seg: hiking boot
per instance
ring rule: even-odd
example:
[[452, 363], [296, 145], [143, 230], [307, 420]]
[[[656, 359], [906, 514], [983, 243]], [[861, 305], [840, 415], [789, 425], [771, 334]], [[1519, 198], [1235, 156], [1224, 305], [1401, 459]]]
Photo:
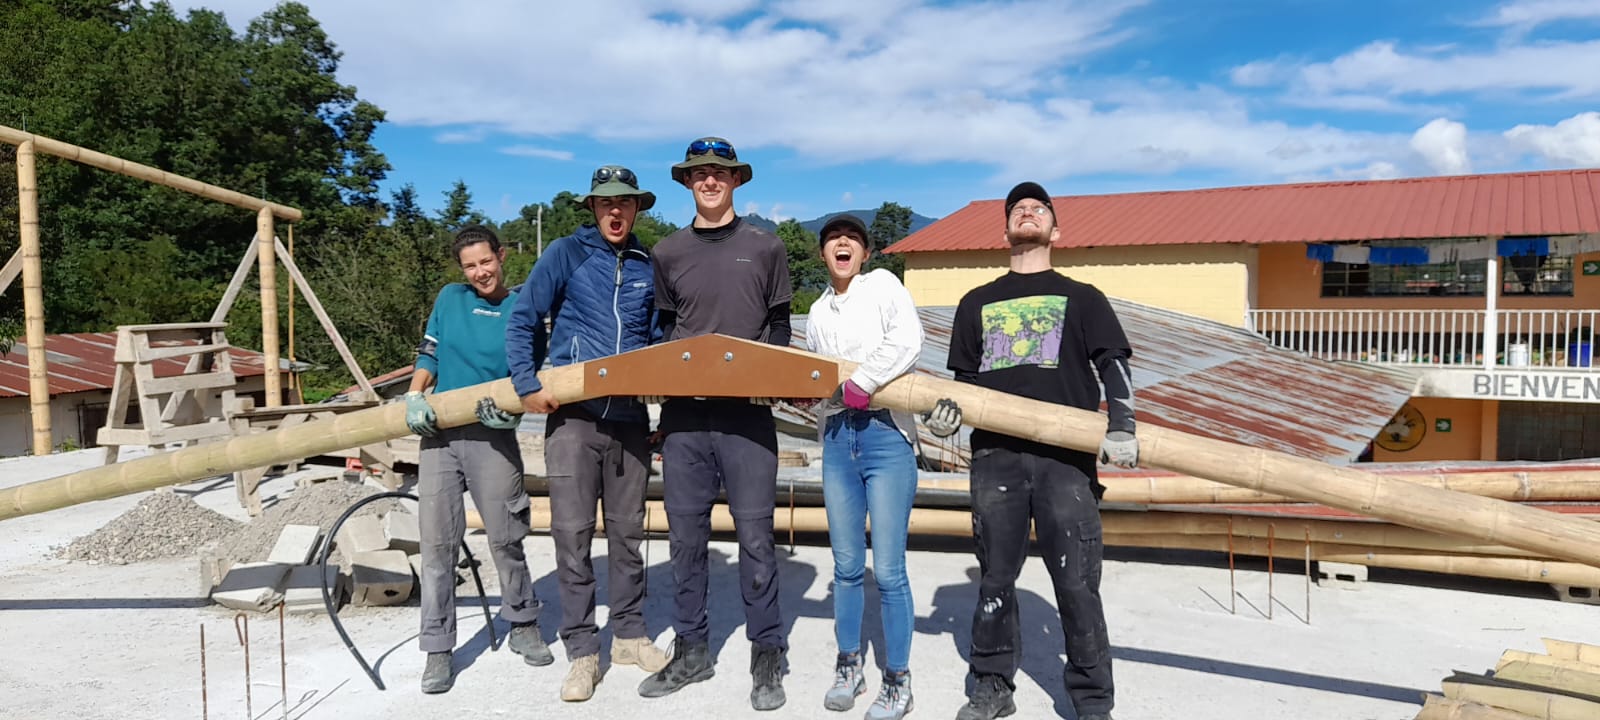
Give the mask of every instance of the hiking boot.
[[910, 681], [910, 674], [908, 670], [897, 673], [885, 673], [882, 686], [876, 699], [865, 714], [865, 720], [901, 720], [913, 709], [913, 700]]
[[431, 652], [427, 654], [426, 663], [421, 679], [421, 691], [426, 694], [437, 694], [446, 692], [453, 687], [453, 655], [451, 651], [442, 652]]
[[669, 661], [668, 655], [660, 649], [646, 636], [636, 638], [614, 638], [611, 650], [612, 664], [617, 665], [635, 665], [650, 673], [658, 672], [667, 666]]
[[751, 667], [752, 687], [750, 698], [752, 707], [759, 711], [775, 710], [785, 705], [786, 697], [782, 684], [782, 668], [785, 652], [781, 647], [757, 644], [752, 647]]
[[537, 621], [527, 623], [513, 624], [506, 645], [515, 653], [521, 655], [527, 664], [535, 666], [547, 666], [554, 662], [553, 654], [542, 637]]
[[714, 665], [710, 656], [709, 644], [705, 641], [690, 642], [680, 636], [674, 639], [671, 659], [664, 668], [647, 678], [639, 685], [638, 692], [642, 697], [651, 698], [662, 697], [676, 692], [689, 684], [705, 681], [714, 676]]
[[569, 671], [561, 687], [561, 700], [568, 702], [581, 702], [590, 699], [593, 695], [595, 687], [601, 679], [597, 654], [580, 657], [572, 661]]
[[1011, 689], [1001, 676], [992, 675], [979, 677], [967, 704], [960, 708], [955, 720], [991, 720], [1012, 715], [1016, 710]]
[[840, 653], [837, 658], [833, 685], [827, 692], [824, 699], [825, 709], [836, 711], [845, 711], [852, 708], [856, 697], [866, 692], [866, 686], [862, 670], [863, 661], [859, 653]]

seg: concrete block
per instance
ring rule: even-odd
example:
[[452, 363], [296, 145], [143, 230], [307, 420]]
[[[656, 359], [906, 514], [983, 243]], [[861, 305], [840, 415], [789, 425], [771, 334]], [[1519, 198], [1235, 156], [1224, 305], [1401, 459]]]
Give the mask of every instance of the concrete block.
[[[322, 613], [326, 611], [322, 596], [322, 585], [318, 581], [317, 565], [301, 565], [291, 569], [288, 575], [284, 591], [284, 602], [287, 613]], [[338, 566], [330, 565], [326, 578], [336, 608], [342, 604], [349, 590], [349, 577], [339, 572]]]
[[213, 601], [231, 609], [264, 612], [276, 606], [283, 598], [284, 585], [290, 568], [284, 564], [260, 562], [239, 564], [232, 567], [211, 595]]
[[321, 535], [320, 527], [309, 525], [292, 525], [285, 525], [266, 561], [291, 565], [304, 565], [312, 561]]
[[1558, 599], [1563, 602], [1567, 602], [1594, 605], [1600, 605], [1600, 588], [1554, 584], [1551, 584], [1552, 589], [1556, 592]]
[[201, 596], [209, 596], [212, 592], [221, 582], [233, 565], [232, 560], [220, 556], [216, 549], [218, 544], [214, 542], [203, 546], [197, 551], [199, 575], [199, 591]]
[[420, 553], [420, 528], [417, 516], [410, 513], [395, 511], [391, 511], [384, 516], [384, 530], [388, 549], [402, 551], [408, 554]]
[[391, 605], [403, 603], [409, 598], [415, 583], [408, 558], [404, 552], [393, 550], [378, 550], [357, 553], [352, 556], [352, 583], [351, 600], [353, 605], [362, 606]]
[[353, 558], [357, 554], [388, 549], [388, 543], [382, 523], [376, 515], [360, 515], [349, 519], [340, 527], [336, 540], [339, 548], [346, 558]]
[[1317, 561], [1317, 568], [1319, 584], [1330, 584], [1350, 589], [1354, 589], [1368, 580], [1368, 567], [1363, 565], [1324, 561]]
[[413, 574], [419, 583], [422, 575], [422, 557], [419, 552], [408, 555], [408, 560], [413, 572]]

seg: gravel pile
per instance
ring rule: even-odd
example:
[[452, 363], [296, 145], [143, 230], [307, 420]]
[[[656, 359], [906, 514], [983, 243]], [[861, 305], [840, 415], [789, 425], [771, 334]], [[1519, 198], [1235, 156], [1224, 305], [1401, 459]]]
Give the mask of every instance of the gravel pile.
[[[331, 480], [296, 489], [291, 495], [269, 508], [248, 524], [221, 539], [212, 555], [238, 563], [265, 560], [286, 525], [312, 525], [320, 527], [325, 535], [339, 516], [354, 502], [379, 491], [373, 487], [342, 480]], [[393, 499], [371, 503], [362, 509], [358, 515], [380, 515], [401, 506]]]
[[126, 512], [98, 530], [83, 536], [58, 549], [56, 555], [70, 560], [119, 565], [159, 558], [192, 556], [201, 545], [218, 540], [239, 530], [243, 524], [197, 504], [192, 498], [169, 491], [157, 491]]

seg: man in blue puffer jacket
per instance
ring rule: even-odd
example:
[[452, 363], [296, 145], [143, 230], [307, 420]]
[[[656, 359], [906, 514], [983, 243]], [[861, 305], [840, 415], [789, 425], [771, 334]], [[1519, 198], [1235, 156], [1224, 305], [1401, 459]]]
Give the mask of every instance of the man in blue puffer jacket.
[[[596, 222], [552, 243], [528, 275], [506, 328], [506, 352], [514, 386], [527, 412], [547, 414], [545, 451], [562, 612], [561, 636], [571, 667], [560, 691], [563, 701], [589, 700], [600, 677], [598, 628], [595, 621], [594, 575], [590, 552], [595, 529], [596, 502], [602, 497], [608, 544], [610, 624], [613, 630], [612, 665], [636, 665], [653, 674], [667, 664], [667, 656], [648, 638], [642, 612], [644, 569], [640, 552], [649, 461], [648, 418], [645, 405], [632, 397], [603, 398], [562, 407], [535, 374], [546, 361], [552, 367], [581, 362], [642, 348], [662, 338], [655, 308], [652, 260], [632, 231], [637, 215], [654, 206], [654, 194], [639, 189], [635, 173], [617, 165], [596, 169], [589, 192], [579, 200], [595, 214]], [[547, 317], [552, 325], [546, 338]]]

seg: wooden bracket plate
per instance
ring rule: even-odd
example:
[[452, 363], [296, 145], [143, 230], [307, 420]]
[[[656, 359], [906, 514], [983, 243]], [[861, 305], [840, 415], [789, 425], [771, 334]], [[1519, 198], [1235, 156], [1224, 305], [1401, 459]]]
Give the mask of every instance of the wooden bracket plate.
[[620, 396], [829, 398], [840, 384], [836, 362], [807, 353], [721, 335], [703, 335], [617, 355], [585, 363], [584, 392], [585, 397]]

